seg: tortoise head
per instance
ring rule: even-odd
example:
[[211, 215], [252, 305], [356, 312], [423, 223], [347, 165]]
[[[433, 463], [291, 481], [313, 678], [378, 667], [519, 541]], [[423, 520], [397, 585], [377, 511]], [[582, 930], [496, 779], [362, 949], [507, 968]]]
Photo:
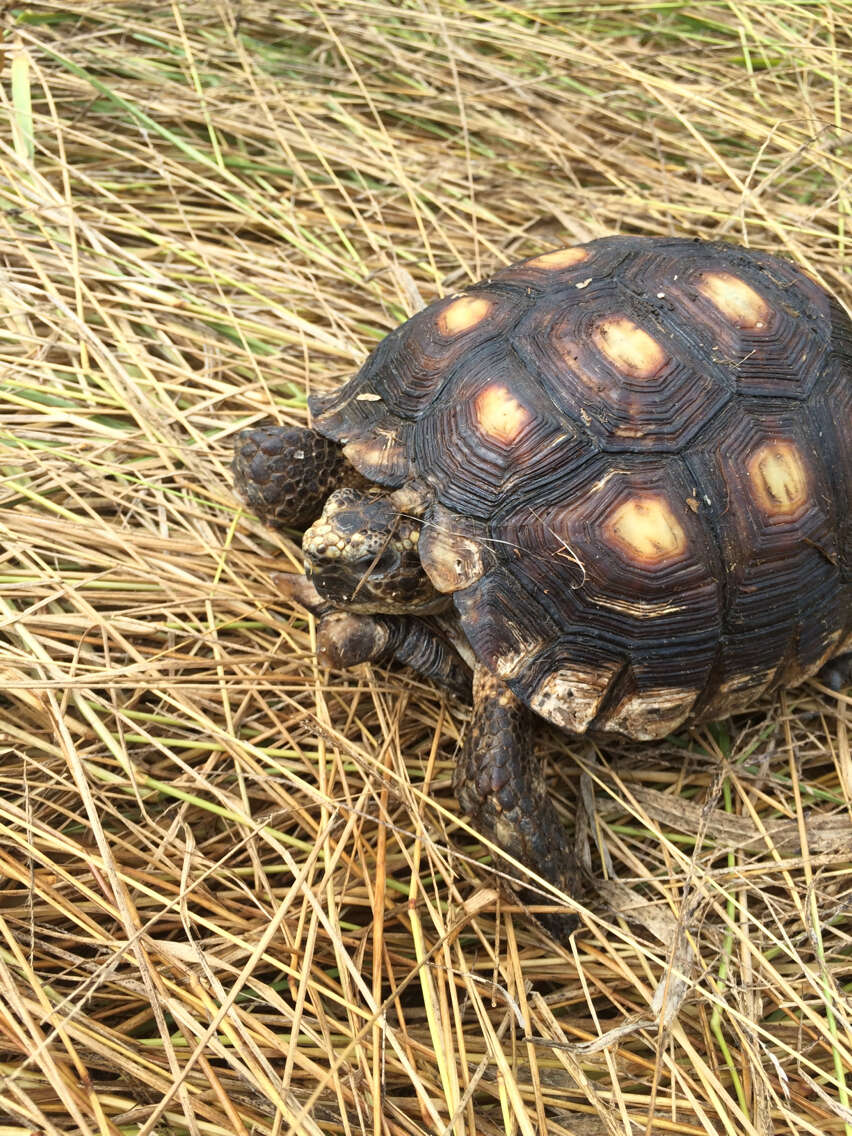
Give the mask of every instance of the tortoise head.
[[430, 612], [445, 606], [447, 600], [432, 585], [422, 567], [418, 550], [421, 524], [417, 519], [402, 515], [387, 496], [372, 496], [350, 488], [343, 488], [332, 493], [327, 500], [321, 517], [305, 532], [302, 544], [306, 575], [325, 599], [346, 610], [377, 613]]

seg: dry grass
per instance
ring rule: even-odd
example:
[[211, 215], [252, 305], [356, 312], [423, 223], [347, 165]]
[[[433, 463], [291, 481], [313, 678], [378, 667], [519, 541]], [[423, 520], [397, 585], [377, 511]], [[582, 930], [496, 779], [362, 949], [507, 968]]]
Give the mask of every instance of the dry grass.
[[281, 421], [304, 422], [306, 388], [335, 384], [415, 302], [412, 283], [427, 300], [521, 254], [617, 231], [725, 236], [788, 254], [850, 301], [849, 2], [501, 3], [488, 0], [77, 2], [7, 6], [0, 139], [0, 299], [2, 524], [0, 694], [0, 1134], [336, 1133], [851, 1134], [850, 701], [811, 684], [745, 718], [656, 747], [600, 751], [542, 729], [554, 787], [600, 885], [570, 946], [557, 947], [499, 886], [484, 848], [457, 816], [449, 780], [466, 713], [405, 673], [323, 674], [312, 659], [313, 628], [278, 598], [272, 573], [298, 551], [239, 510], [228, 488], [229, 442], [237, 429], [271, 412]]

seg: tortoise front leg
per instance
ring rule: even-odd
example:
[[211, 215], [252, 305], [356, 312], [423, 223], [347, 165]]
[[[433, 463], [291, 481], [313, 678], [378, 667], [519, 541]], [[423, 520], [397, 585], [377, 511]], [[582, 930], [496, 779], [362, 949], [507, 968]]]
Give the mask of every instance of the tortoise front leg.
[[449, 692], [467, 698], [470, 692], [470, 673], [448, 641], [432, 626], [417, 617], [347, 613], [338, 611], [322, 616], [317, 630], [318, 658], [327, 665], [344, 668], [364, 662], [372, 662], [382, 665], [394, 660], [410, 667], [422, 676], [434, 680]]
[[447, 638], [429, 621], [412, 616], [353, 613], [335, 610], [332, 604], [318, 593], [311, 581], [303, 574], [281, 574], [276, 577], [281, 593], [313, 613], [318, 618], [317, 637], [317, 652], [319, 660], [326, 665], [343, 669], [366, 662], [385, 664], [395, 660], [410, 667], [422, 676], [433, 680], [450, 692], [464, 698], [470, 697], [470, 671]]
[[[507, 853], [568, 894], [575, 894], [579, 874], [572, 854], [566, 846], [566, 833], [544, 785], [542, 773], [532, 754], [532, 714], [511, 692], [506, 685], [479, 664], [474, 673], [474, 715], [463, 752], [455, 771], [454, 786], [461, 807], [469, 814], [475, 827]], [[538, 916], [553, 937], [563, 940], [577, 927], [577, 917], [564, 912]], [[525, 902], [536, 904], [546, 902], [541, 894], [524, 887], [519, 893]]]
[[306, 528], [320, 515], [327, 497], [337, 488], [364, 485], [364, 480], [344, 457], [340, 446], [312, 429], [268, 424], [241, 431], [235, 438], [232, 471], [236, 491], [263, 522], [273, 527]]

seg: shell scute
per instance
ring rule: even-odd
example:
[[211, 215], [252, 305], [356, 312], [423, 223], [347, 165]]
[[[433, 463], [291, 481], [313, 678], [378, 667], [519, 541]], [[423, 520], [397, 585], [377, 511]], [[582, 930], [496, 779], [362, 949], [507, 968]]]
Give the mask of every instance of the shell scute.
[[726, 605], [721, 649], [722, 669], [728, 676], [739, 671], [757, 676], [755, 683], [759, 687], [767, 659], [775, 659], [790, 674], [794, 669], [808, 674], [822, 649], [824, 621], [837, 627], [850, 600], [842, 572], [841, 520], [826, 470], [825, 447], [805, 410], [789, 406], [772, 410], [756, 400], [739, 405], [689, 457], [688, 463], [702, 489], [715, 503], [714, 515], [725, 566]]
[[717, 242], [660, 251], [652, 247], [636, 257], [624, 274], [624, 285], [649, 303], [656, 297], [665, 302], [673, 326], [690, 340], [712, 364], [726, 372], [735, 391], [741, 395], [805, 398], [823, 365], [831, 339], [830, 301], [825, 291], [793, 266], [767, 255]]
[[502, 340], [469, 355], [467, 367], [457, 373], [446, 388], [445, 396], [417, 421], [413, 441], [414, 462], [435, 488], [440, 501], [453, 511], [487, 519], [505, 498], [519, 491], [519, 486], [537, 477], [539, 461], [545, 478], [556, 450], [562, 469], [581, 464], [596, 451], [592, 443], [574, 423], [561, 417], [554, 406]]
[[678, 452], [713, 414], [717, 413], [731, 397], [733, 387], [727, 371], [702, 358], [676, 333], [675, 318], [663, 308], [640, 303], [614, 278], [606, 277], [593, 280], [582, 292], [566, 297], [561, 289], [555, 290], [528, 312], [511, 335], [513, 347], [564, 414], [578, 417], [605, 450], [662, 451]]
[[375, 421], [384, 410], [402, 419], [415, 419], [438, 398], [458, 366], [485, 344], [500, 337], [519, 319], [529, 302], [523, 289], [478, 286], [465, 293], [453, 295], [430, 304], [388, 335], [372, 353], [359, 373], [340, 389], [315, 401], [316, 413], [323, 430], [346, 432], [351, 422]]
[[[723, 601], [718, 550], [705, 522], [686, 502], [693, 483], [681, 461], [673, 457], [661, 465], [634, 457], [618, 469], [602, 454], [596, 461], [552, 487], [549, 498], [525, 501], [496, 515], [490, 530], [494, 548], [511, 563], [513, 572], [557, 626], [563, 629], [559, 667], [571, 669], [584, 661], [571, 655], [576, 643], [593, 629], [598, 645], [607, 649], [596, 665], [610, 670], [632, 660], [637, 694], [667, 686], [688, 687], [697, 693], [707, 682], [721, 632]], [[597, 721], [596, 728], [609, 728], [607, 715]], [[526, 689], [515, 691], [529, 697]]]

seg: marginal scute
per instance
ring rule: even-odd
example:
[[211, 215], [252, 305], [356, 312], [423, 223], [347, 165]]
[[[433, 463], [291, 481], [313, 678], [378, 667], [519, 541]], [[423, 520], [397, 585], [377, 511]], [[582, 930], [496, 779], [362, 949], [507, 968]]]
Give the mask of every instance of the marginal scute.
[[419, 545], [420, 558], [424, 569], [435, 587], [441, 592], [449, 594], [470, 586], [480, 579], [492, 560], [486, 549], [487, 530], [472, 518], [461, 516], [437, 503], [428, 510], [424, 518]]
[[526, 261], [526, 266], [555, 270], [569, 268], [586, 261], [589, 256], [588, 250], [580, 246], [572, 246], [542, 254]]
[[474, 403], [477, 422], [483, 433], [506, 445], [514, 441], [530, 418], [529, 412], [511, 393], [504, 385], [495, 384], [485, 387], [477, 396]]
[[425, 510], [432, 500], [432, 493], [428, 485], [421, 480], [413, 479], [389, 495], [391, 502], [400, 513], [408, 517], [422, 517]]
[[706, 272], [697, 285], [698, 290], [708, 299], [725, 318], [743, 329], [759, 329], [765, 327], [770, 317], [770, 308], [764, 299], [742, 279], [728, 272]]
[[775, 685], [795, 685], [817, 674], [824, 665], [834, 658], [844, 653], [844, 649], [841, 643], [842, 629], [837, 629], [823, 638], [812, 657], [806, 661], [799, 658], [793, 658], [781, 672], [775, 676]]
[[708, 692], [708, 696], [702, 703], [700, 716], [702, 720], [712, 721], [722, 717], [746, 711], [768, 689], [774, 677], [776, 668], [761, 667], [742, 673], [736, 673], [730, 678], [723, 681], [712, 691]]
[[809, 496], [808, 476], [800, 454], [793, 443], [779, 440], [765, 443], [756, 449], [747, 462], [747, 471], [755, 500], [764, 512], [771, 514], [792, 514], [797, 512], [807, 503]]
[[468, 587], [455, 591], [453, 599], [462, 629], [478, 658], [494, 673], [509, 679], [519, 678], [520, 685], [508, 681], [514, 693], [529, 704], [529, 695], [543, 676], [554, 669], [549, 658], [543, 658], [543, 670], [539, 675], [539, 662], [546, 651], [559, 642], [560, 629], [533, 595], [527, 592], [505, 563], [505, 553], [500, 548], [489, 544], [487, 554], [490, 564], [480, 579]]
[[373, 436], [369, 436], [347, 443], [343, 448], [344, 455], [358, 471], [366, 477], [382, 484], [393, 484], [405, 479], [410, 469], [410, 460], [400, 432], [377, 432]]
[[608, 689], [619, 668], [619, 663], [613, 662], [599, 667], [564, 666], [545, 677], [530, 699], [530, 707], [543, 717], [564, 729], [580, 734], [585, 732], [597, 714]]
[[678, 556], [684, 551], [687, 543], [686, 535], [664, 496], [650, 494], [643, 496], [634, 496], [618, 505], [612, 511], [603, 526], [605, 539], [630, 559], [645, 565], [653, 565]]
[[483, 297], [469, 296], [463, 296], [453, 301], [439, 312], [437, 322], [439, 330], [445, 335], [453, 336], [469, 330], [484, 320], [490, 313], [492, 306], [491, 301]]
[[651, 740], [665, 737], [688, 719], [699, 692], [695, 688], [662, 687], [629, 694], [607, 714], [604, 722], [596, 724], [610, 730], [625, 734], [638, 740]]
[[670, 359], [660, 343], [647, 332], [626, 316], [616, 315], [599, 322], [592, 333], [592, 339], [600, 351], [618, 371], [636, 378], [645, 379], [655, 376]]

